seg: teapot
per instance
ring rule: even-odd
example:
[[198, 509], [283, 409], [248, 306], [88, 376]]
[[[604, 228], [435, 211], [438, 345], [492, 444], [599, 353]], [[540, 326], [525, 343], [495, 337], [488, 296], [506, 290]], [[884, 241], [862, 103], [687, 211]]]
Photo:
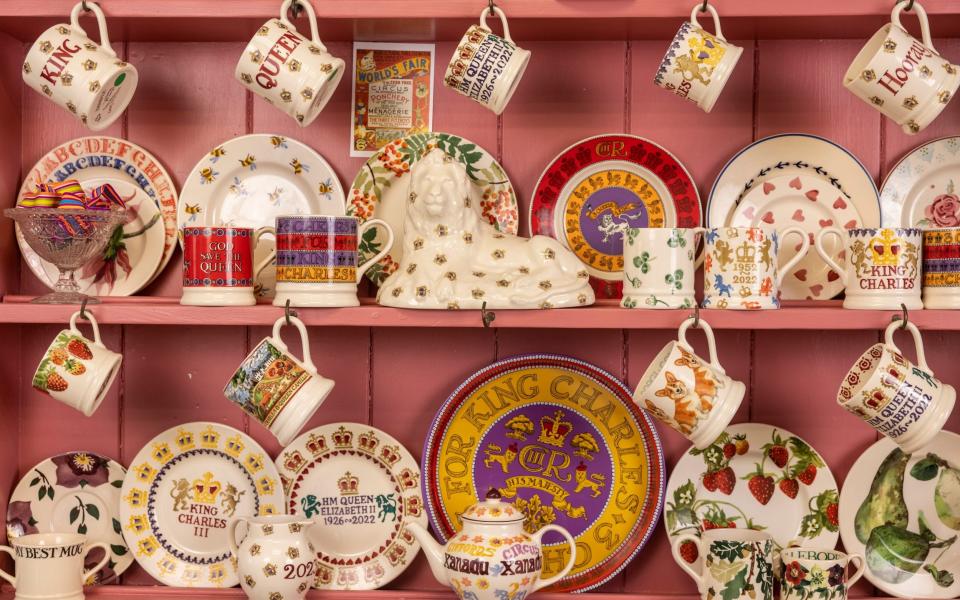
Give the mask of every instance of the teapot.
[[[442, 546], [422, 527], [415, 522], [406, 526], [421, 544], [435, 578], [454, 590], [461, 600], [523, 600], [528, 594], [560, 581], [573, 567], [576, 557], [576, 542], [568, 531], [558, 525], [548, 525], [531, 535], [526, 533], [523, 528], [524, 514], [510, 503], [501, 501], [501, 494], [495, 489], [490, 489], [485, 500], [472, 505], [461, 515], [463, 529]], [[547, 579], [541, 579], [542, 565], [542, 536], [549, 531], [555, 531], [563, 536], [571, 549], [570, 558], [560, 573]]]

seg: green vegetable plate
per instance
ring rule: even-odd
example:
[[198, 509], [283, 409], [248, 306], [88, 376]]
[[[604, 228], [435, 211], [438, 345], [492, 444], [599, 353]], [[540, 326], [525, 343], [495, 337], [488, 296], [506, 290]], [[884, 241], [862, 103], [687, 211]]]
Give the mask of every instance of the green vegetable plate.
[[875, 443], [859, 457], [845, 480], [840, 497], [840, 532], [847, 552], [864, 554], [867, 564], [865, 577], [878, 588], [892, 595], [907, 598], [951, 599], [960, 595], [960, 544], [956, 541], [960, 533], [960, 435], [943, 430], [926, 448], [913, 454], [905, 454], [887, 437]]

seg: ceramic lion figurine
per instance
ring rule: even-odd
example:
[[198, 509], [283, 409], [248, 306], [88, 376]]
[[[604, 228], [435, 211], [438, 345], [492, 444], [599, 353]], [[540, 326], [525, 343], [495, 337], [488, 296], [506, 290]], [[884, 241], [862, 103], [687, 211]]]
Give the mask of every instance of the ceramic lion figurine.
[[398, 269], [383, 282], [378, 295], [378, 302], [385, 306], [431, 309], [479, 309], [485, 301], [488, 309], [516, 309], [557, 308], [590, 305], [596, 300], [586, 270], [577, 257], [555, 240], [544, 236], [535, 236], [529, 239], [500, 233], [480, 217], [477, 207], [471, 205], [469, 190], [470, 183], [464, 166], [438, 149], [432, 149], [412, 168], [402, 243], [404, 251]]

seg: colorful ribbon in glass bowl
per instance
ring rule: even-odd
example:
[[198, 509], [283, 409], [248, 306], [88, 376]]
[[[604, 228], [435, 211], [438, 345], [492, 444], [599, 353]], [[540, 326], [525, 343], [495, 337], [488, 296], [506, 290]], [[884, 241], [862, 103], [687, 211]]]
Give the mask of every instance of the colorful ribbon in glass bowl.
[[54, 182], [38, 185], [34, 191], [23, 194], [17, 205], [20, 208], [43, 208], [65, 210], [109, 210], [113, 208], [125, 208], [125, 202], [113, 187], [109, 184], [104, 184], [93, 189], [87, 195], [77, 180], [71, 179], [60, 182]]

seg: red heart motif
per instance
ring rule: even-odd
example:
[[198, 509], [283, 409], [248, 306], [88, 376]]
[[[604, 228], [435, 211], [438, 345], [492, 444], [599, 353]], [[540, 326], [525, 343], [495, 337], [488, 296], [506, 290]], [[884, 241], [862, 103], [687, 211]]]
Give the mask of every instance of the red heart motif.
[[752, 220], [755, 214], [755, 207], [751, 206], [744, 211], [743, 211], [742, 215], [746, 218]]
[[827, 281], [830, 282], [837, 281], [835, 280], [839, 279], [839, 274], [832, 270], [830, 270], [827, 275]]
[[806, 269], [800, 269], [794, 273], [794, 275], [798, 280], [802, 281], [806, 281], [807, 272]]
[[767, 195], [776, 189], [775, 185], [769, 182], [764, 182], [763, 185], [763, 191], [765, 195]]
[[812, 286], [809, 288], [815, 297], [820, 297], [818, 296], [822, 293], [823, 287], [823, 285], [819, 284], [815, 284], [817, 285]]
[[811, 201], [817, 201], [819, 193], [819, 191], [814, 189], [807, 192], [806, 192], [805, 196]]
[[805, 219], [802, 210], [798, 209], [792, 214], [792, 219], [799, 222], [803, 222]]
[[822, 219], [818, 221], [818, 222], [821, 227], [827, 227], [833, 224], [833, 223], [832, 219]]
[[852, 229], [857, 227], [857, 223], [856, 220], [849, 220], [844, 226], [845, 229]]
[[800, 190], [802, 187], [801, 181], [800, 181], [799, 177], [795, 177], [794, 179], [789, 182], [789, 186], [795, 189]]
[[773, 224], [774, 222], [774, 217], [772, 212], [768, 211], [768, 212], [764, 214], [761, 218], [761, 220], [769, 224]]
[[836, 201], [833, 204], [833, 208], [838, 209], [843, 209], [847, 208], [847, 204], [843, 199], [842, 197], [838, 197]]

